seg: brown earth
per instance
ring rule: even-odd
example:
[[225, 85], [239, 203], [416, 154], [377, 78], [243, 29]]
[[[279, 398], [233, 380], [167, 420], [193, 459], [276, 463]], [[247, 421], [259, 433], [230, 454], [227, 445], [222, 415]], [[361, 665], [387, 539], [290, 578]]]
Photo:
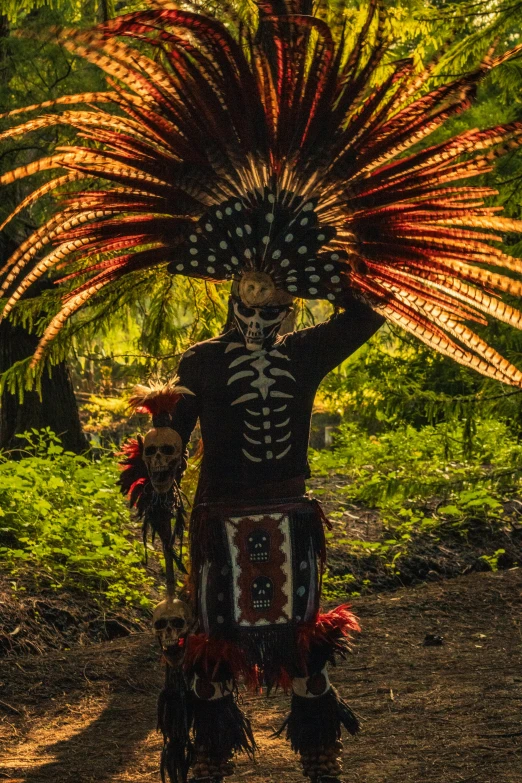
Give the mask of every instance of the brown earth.
[[[496, 573], [474, 573], [445, 582], [420, 585], [387, 594], [360, 597], [354, 603], [364, 629], [351, 658], [332, 673], [335, 684], [365, 721], [361, 736], [345, 743], [346, 781], [358, 783], [522, 783], [522, 568]], [[154, 729], [156, 699], [161, 686], [161, 668], [155, 646], [148, 634], [140, 633], [108, 643], [0, 660], [0, 781], [14, 783], [113, 783], [159, 781], [158, 762], [161, 741]], [[243, 701], [255, 724], [260, 750], [256, 764], [241, 758], [233, 781], [297, 783], [301, 778], [295, 758], [283, 741], [269, 736], [281, 723], [288, 703], [283, 695], [268, 699], [244, 694]], [[443, 646], [423, 646], [426, 633], [444, 636]]]

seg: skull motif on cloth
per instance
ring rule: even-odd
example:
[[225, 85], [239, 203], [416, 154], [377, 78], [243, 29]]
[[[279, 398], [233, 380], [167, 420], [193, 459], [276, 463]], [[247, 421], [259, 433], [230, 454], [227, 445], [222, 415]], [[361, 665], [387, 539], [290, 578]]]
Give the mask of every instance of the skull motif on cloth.
[[251, 589], [252, 606], [257, 610], [265, 610], [270, 608], [274, 595], [274, 585], [272, 580], [266, 576], [259, 576], [252, 582]]
[[155, 609], [153, 615], [153, 626], [156, 637], [163, 651], [178, 645], [180, 640], [187, 634], [192, 617], [191, 609], [186, 603], [178, 599], [168, 598], [158, 604]]
[[267, 562], [270, 558], [271, 540], [268, 531], [261, 529], [256, 529], [248, 536], [247, 543], [250, 561], [253, 562]]
[[146, 465], [151, 482], [155, 491], [160, 494], [166, 494], [174, 484], [183, 449], [181, 438], [177, 432], [170, 427], [157, 427], [150, 430], [145, 437], [143, 447], [143, 459]]

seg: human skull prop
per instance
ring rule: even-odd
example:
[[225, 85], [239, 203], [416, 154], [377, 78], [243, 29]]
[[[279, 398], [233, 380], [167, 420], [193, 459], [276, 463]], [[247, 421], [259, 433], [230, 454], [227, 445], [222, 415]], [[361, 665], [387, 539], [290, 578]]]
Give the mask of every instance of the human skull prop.
[[146, 465], [153, 488], [158, 494], [163, 494], [169, 491], [174, 483], [183, 448], [180, 435], [170, 427], [157, 427], [152, 429], [145, 435], [143, 447], [143, 459]]
[[163, 651], [167, 651], [170, 648], [178, 646], [180, 639], [185, 636], [188, 631], [192, 617], [191, 609], [188, 604], [178, 599], [168, 598], [159, 603], [156, 607], [153, 614], [153, 626], [156, 637]]

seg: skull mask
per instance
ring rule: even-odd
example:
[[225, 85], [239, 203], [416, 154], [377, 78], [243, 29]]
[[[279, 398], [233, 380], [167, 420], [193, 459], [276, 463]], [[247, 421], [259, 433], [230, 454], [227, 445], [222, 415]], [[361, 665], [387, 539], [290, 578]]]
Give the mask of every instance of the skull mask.
[[153, 625], [156, 636], [160, 644], [161, 648], [165, 651], [178, 645], [180, 639], [185, 636], [188, 631], [191, 620], [191, 611], [189, 605], [179, 599], [167, 598], [158, 604], [155, 609], [153, 615]]
[[288, 305], [266, 305], [262, 307], [250, 307], [246, 305], [239, 299], [233, 299], [233, 306], [236, 325], [243, 337], [247, 349], [252, 351], [262, 349], [266, 343], [275, 337], [290, 308]]
[[158, 494], [163, 494], [169, 491], [174, 483], [182, 452], [182, 442], [178, 433], [169, 427], [158, 427], [150, 430], [145, 437], [143, 447], [143, 459], [146, 464], [150, 479], [154, 489]]

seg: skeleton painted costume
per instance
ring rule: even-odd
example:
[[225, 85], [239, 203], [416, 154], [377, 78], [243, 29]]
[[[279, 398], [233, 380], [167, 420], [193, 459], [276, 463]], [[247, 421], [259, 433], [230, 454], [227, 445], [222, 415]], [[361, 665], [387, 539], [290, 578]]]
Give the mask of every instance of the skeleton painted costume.
[[[184, 783], [191, 768], [194, 779], [210, 783], [230, 774], [232, 753], [255, 747], [251, 730], [234, 697], [238, 679], [286, 687], [294, 693], [286, 729], [293, 748], [300, 753], [305, 775], [315, 783], [339, 781], [340, 725], [355, 732], [358, 720], [329, 684], [325, 663], [346, 651], [347, 635], [358, 626], [346, 607], [320, 614], [320, 575], [325, 556], [323, 515], [318, 504], [304, 496], [308, 432], [314, 395], [321, 378], [359, 346], [387, 319], [453, 359], [499, 381], [521, 387], [522, 374], [470, 328], [492, 317], [520, 328], [522, 313], [502, 297], [522, 295], [521, 262], [496, 246], [505, 232], [521, 232], [521, 222], [502, 217], [488, 200], [496, 191], [469, 181], [490, 172], [494, 158], [522, 143], [522, 122], [468, 131], [430, 145], [427, 137], [469, 106], [481, 77], [522, 50], [496, 55], [492, 49], [476, 69], [446, 84], [437, 77], [437, 60], [418, 71], [410, 58], [398, 61], [387, 45], [386, 13], [372, 0], [363, 27], [354, 34], [350, 8], [337, 4], [333, 19], [327, 2], [313, 7], [311, 0], [257, 0], [238, 17], [229, 3], [218, 19], [153, 0], [148, 7], [89, 30], [57, 30], [62, 46], [100, 66], [109, 78], [107, 91], [66, 97], [24, 110], [45, 112], [17, 126], [10, 112], [1, 140], [63, 123], [78, 131], [78, 142], [0, 176], [2, 186], [43, 171], [59, 170], [59, 175], [39, 184], [4, 223], [48, 194], [59, 194], [54, 213], [15, 252], [2, 269], [3, 318], [41, 275], [52, 274], [65, 292], [62, 303], [45, 328], [33, 365], [47, 356], [68, 319], [86, 305], [107, 302], [128, 288], [172, 275], [219, 283], [232, 280], [234, 329], [189, 349], [178, 365], [180, 388], [141, 389], [134, 404], [151, 412], [154, 429], [126, 446], [121, 485], [149, 527], [162, 538], [167, 567], [167, 597], [154, 614], [155, 630], [166, 659], [166, 686], [159, 703], [159, 721], [165, 740], [161, 771], [176, 783]], [[185, 522], [181, 490], [186, 445], [198, 418], [205, 452], [190, 527], [192, 607], [175, 603], [175, 568], [182, 569], [179, 545]], [[294, 298], [325, 299], [336, 308], [331, 320], [309, 329], [277, 336]]]
[[[326, 323], [278, 338], [270, 333], [275, 314], [254, 307], [250, 322], [242, 324], [220, 337], [194, 346], [184, 355], [179, 367], [179, 380], [195, 394], [180, 401], [172, 417], [172, 425], [186, 443], [198, 418], [205, 451], [191, 524], [191, 558], [198, 633], [188, 638], [185, 665], [195, 676], [196, 709], [204, 713], [207, 708], [205, 694], [233, 700], [229, 692], [241, 676], [254, 685], [291, 687], [294, 695], [287, 730], [294, 749], [302, 753], [335, 751], [327, 771], [338, 772], [337, 754], [342, 722], [355, 733], [358, 720], [331, 688], [325, 667], [336, 651], [344, 652], [347, 634], [358, 627], [354, 617], [345, 608], [319, 618], [320, 578], [325, 555], [322, 513], [317, 503], [305, 497], [305, 479], [308, 475], [307, 452], [311, 413], [315, 392], [323, 376], [366, 341], [384, 320], [367, 306], [353, 299], [348, 310]], [[226, 763], [234, 749], [216, 743]], [[249, 342], [255, 333], [264, 334], [257, 346]], [[239, 299], [235, 309], [249, 310]]]

